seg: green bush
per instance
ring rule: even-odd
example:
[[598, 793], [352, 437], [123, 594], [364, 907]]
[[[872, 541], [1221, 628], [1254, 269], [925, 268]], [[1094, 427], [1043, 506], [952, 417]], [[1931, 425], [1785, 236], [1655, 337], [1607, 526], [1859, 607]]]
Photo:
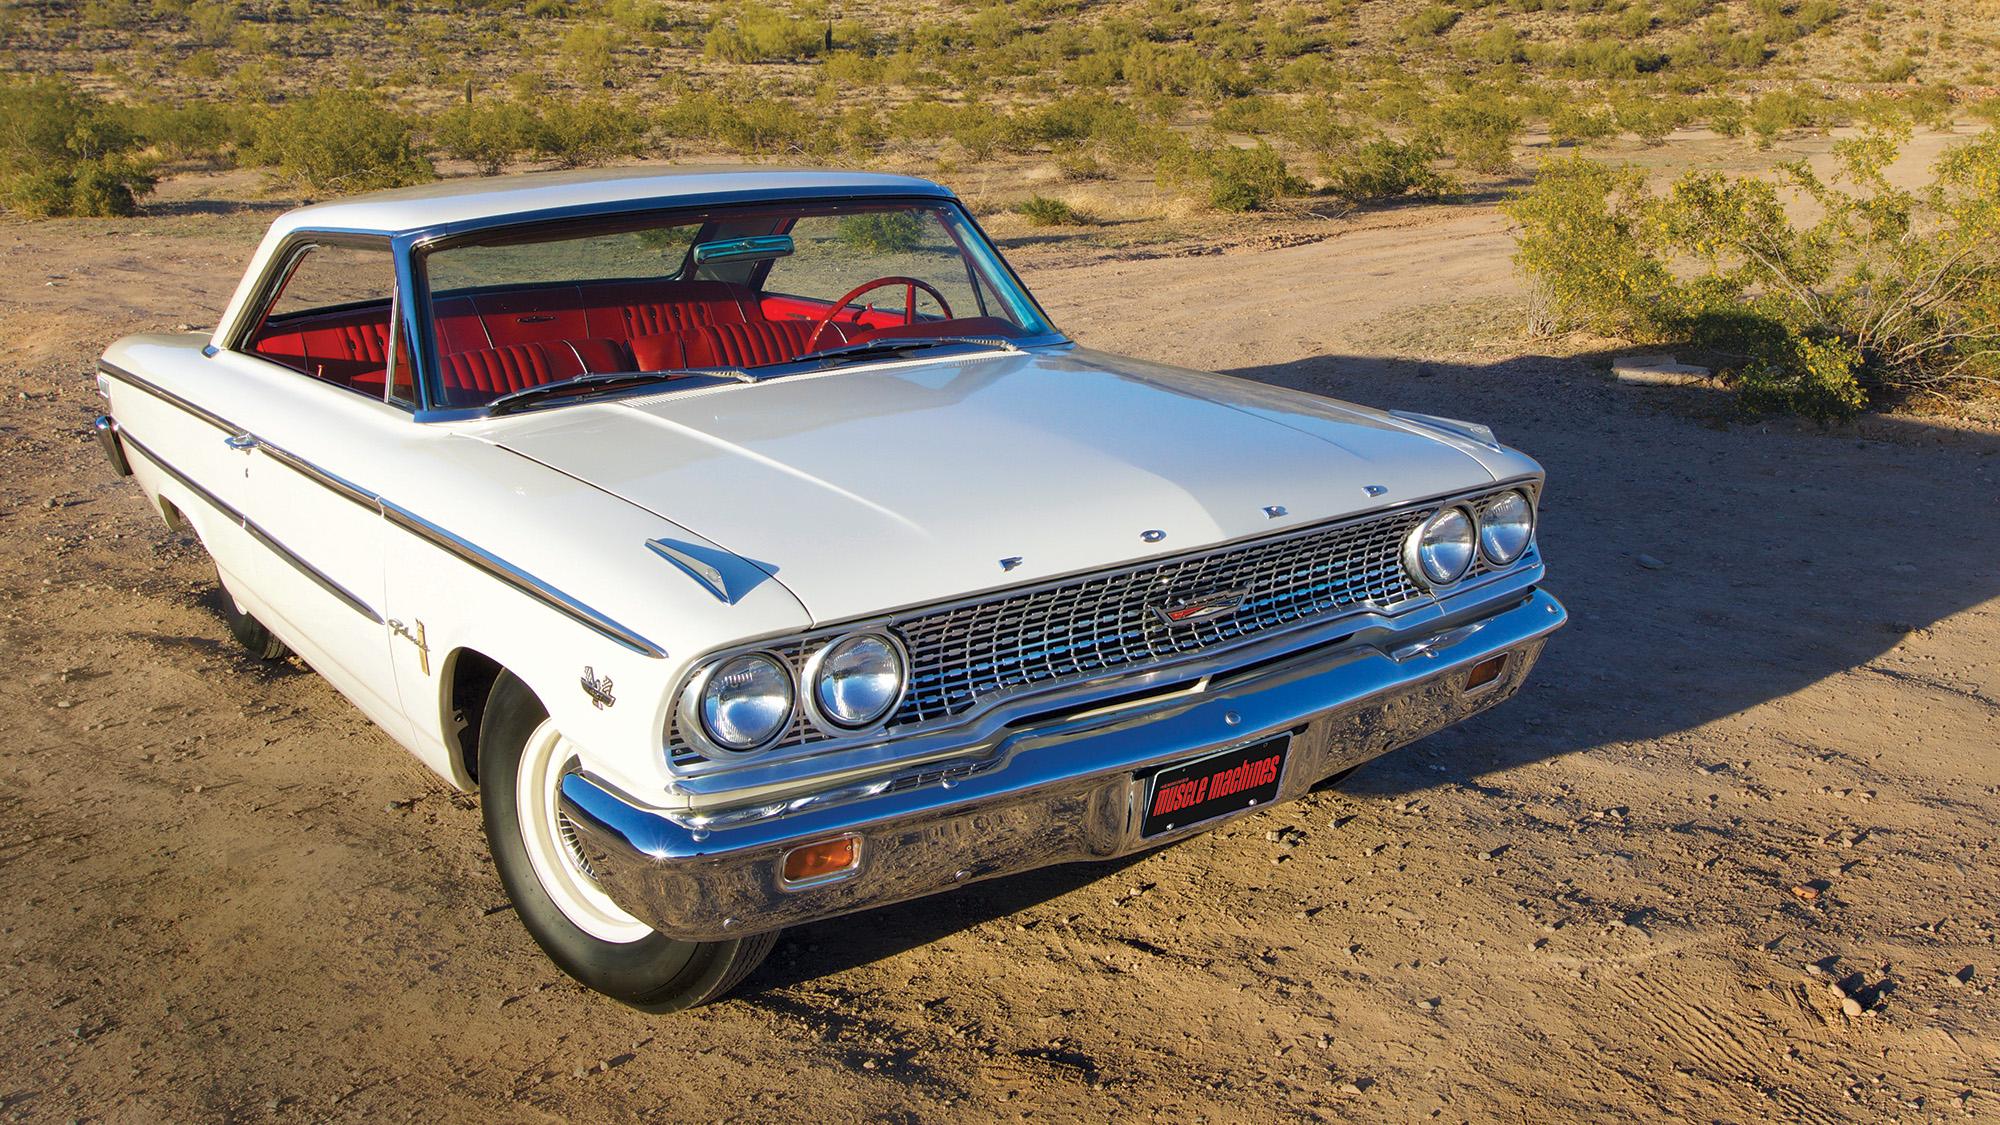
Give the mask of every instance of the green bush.
[[1442, 154], [1434, 140], [1426, 139], [1399, 141], [1380, 135], [1323, 164], [1329, 195], [1356, 206], [1402, 199], [1434, 197], [1452, 191], [1451, 181], [1431, 165]]
[[1089, 217], [1063, 200], [1036, 195], [1016, 205], [1014, 209], [1032, 225], [1040, 227], [1074, 225], [1086, 225], [1092, 221]]
[[789, 13], [754, 3], [743, 3], [721, 10], [704, 42], [704, 54], [709, 58], [740, 64], [797, 60], [818, 54], [824, 45], [825, 25], [818, 20], [797, 18]]
[[531, 152], [541, 151], [554, 146], [546, 124], [532, 105], [514, 100], [484, 100], [473, 103], [457, 105], [438, 115], [433, 124], [433, 143], [446, 155], [475, 163], [484, 174], [495, 174], [505, 165]]
[[232, 109], [205, 101], [195, 101], [179, 106], [158, 102], [145, 103], [127, 108], [124, 115], [127, 126], [140, 143], [173, 160], [224, 160], [244, 138], [243, 114]]
[[858, 213], [843, 218], [836, 229], [840, 240], [859, 251], [884, 254], [909, 252], [918, 248], [923, 242], [923, 222], [915, 215], [906, 211]]
[[1421, 10], [1407, 18], [1403, 24], [1404, 35], [1412, 39], [1439, 36], [1454, 27], [1462, 17], [1463, 13], [1457, 9], [1434, 4]]
[[413, 125], [405, 116], [364, 92], [338, 89], [309, 94], [268, 111], [257, 124], [246, 156], [271, 168], [276, 178], [297, 188], [320, 192], [353, 192], [422, 182], [435, 177], [430, 161], [418, 150]]
[[[1576, 158], [1545, 163], [1533, 186], [1506, 206], [1520, 227], [1516, 260], [1563, 318], [1600, 332], [1650, 342], [1685, 342], [1712, 352], [1741, 389], [1744, 407], [1837, 419], [1864, 407], [1875, 392], [1945, 396], [2000, 387], [2000, 134], [1985, 133], [1951, 148], [1934, 164], [1932, 184], [1920, 190], [1899, 189], [1883, 173], [1899, 152], [1899, 135], [1877, 132], [1835, 143], [1838, 182], [1823, 181], [1803, 160], [1782, 165], [1775, 181], [1691, 170], [1664, 192], [1650, 191], [1641, 172]], [[1784, 205], [1787, 192], [1810, 201], [1813, 221], [1795, 221]]]
[[33, 217], [77, 215], [129, 215], [136, 211], [136, 200], [151, 190], [156, 182], [149, 169], [129, 158], [139, 139], [107, 105], [58, 78], [24, 80], [0, 80], [0, 202], [13, 211]]
[[597, 95], [574, 99], [549, 97], [536, 107], [541, 125], [535, 136], [534, 153], [554, 161], [559, 167], [576, 167], [639, 154], [643, 148], [647, 125], [644, 116], [607, 96]]
[[127, 216], [137, 213], [137, 198], [153, 190], [157, 179], [147, 170], [121, 156], [103, 156], [52, 165], [0, 179], [0, 203], [26, 217], [39, 218], [73, 216]]
[[1234, 212], [1268, 209], [1281, 197], [1304, 190], [1306, 185], [1291, 175], [1281, 155], [1268, 144], [1261, 142], [1248, 149], [1217, 143], [1186, 146], [1162, 158], [1157, 172], [1164, 183], [1199, 192], [1211, 208]]
[[1444, 150], [1463, 167], [1486, 173], [1501, 173], [1513, 168], [1512, 145], [1525, 129], [1524, 121], [1505, 99], [1490, 91], [1475, 92], [1456, 97], [1439, 107], [1430, 126]]

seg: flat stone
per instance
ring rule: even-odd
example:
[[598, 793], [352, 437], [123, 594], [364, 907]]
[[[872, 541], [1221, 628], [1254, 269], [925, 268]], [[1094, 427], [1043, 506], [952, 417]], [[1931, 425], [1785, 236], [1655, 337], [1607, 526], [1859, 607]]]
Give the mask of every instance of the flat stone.
[[1709, 368], [1679, 363], [1674, 356], [1665, 354], [1618, 356], [1612, 363], [1612, 373], [1619, 382], [1636, 385], [1671, 386], [1690, 386], [1707, 384], [1713, 376]]

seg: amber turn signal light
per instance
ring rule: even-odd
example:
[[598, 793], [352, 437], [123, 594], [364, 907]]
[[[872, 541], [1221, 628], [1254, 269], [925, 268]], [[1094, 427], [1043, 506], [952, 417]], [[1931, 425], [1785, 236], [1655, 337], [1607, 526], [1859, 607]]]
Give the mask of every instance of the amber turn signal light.
[[855, 867], [860, 857], [860, 838], [852, 834], [801, 846], [786, 853], [782, 868], [783, 880], [789, 884], [812, 882], [838, 875]]
[[1469, 668], [1466, 675], [1465, 691], [1470, 692], [1490, 684], [1497, 680], [1506, 666], [1507, 654], [1503, 653], [1480, 661]]

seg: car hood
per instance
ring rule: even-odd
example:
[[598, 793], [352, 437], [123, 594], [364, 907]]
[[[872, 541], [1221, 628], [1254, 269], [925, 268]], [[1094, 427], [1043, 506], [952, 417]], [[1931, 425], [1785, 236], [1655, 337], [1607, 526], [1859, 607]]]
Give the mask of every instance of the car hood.
[[762, 568], [796, 594], [816, 623], [842, 620], [1283, 530], [1490, 482], [1495, 474], [1467, 445], [1386, 415], [1302, 393], [1074, 349], [1056, 352], [1001, 353], [845, 368], [745, 385], [578, 405], [491, 420], [477, 436], [641, 506]]

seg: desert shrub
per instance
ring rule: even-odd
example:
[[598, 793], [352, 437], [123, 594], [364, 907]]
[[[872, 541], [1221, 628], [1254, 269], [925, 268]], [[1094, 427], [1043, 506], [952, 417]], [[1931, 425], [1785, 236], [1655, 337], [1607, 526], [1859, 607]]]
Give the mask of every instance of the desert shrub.
[[1458, 9], [1433, 4], [1416, 12], [1406, 19], [1402, 26], [1405, 35], [1413, 39], [1439, 36], [1454, 27], [1464, 14]]
[[1401, 141], [1379, 135], [1322, 164], [1328, 193], [1344, 202], [1355, 205], [1385, 202], [1408, 197], [1434, 197], [1452, 190], [1450, 180], [1434, 168], [1432, 162], [1442, 154], [1434, 140], [1423, 138]]
[[1185, 146], [1162, 157], [1157, 170], [1162, 182], [1199, 193], [1210, 206], [1218, 210], [1236, 212], [1267, 209], [1283, 196], [1301, 191], [1306, 185], [1291, 175], [1281, 155], [1266, 142], [1247, 149], [1214, 142]]
[[234, 4], [227, 0], [196, 0], [187, 11], [189, 30], [196, 42], [209, 46], [221, 46], [229, 42], [235, 29], [238, 16]]
[[233, 109], [206, 101], [195, 101], [182, 105], [154, 102], [128, 107], [124, 115], [127, 126], [140, 143], [173, 160], [222, 159], [242, 141], [244, 132], [243, 114]]
[[137, 199], [150, 191], [156, 182], [149, 170], [129, 157], [139, 139], [104, 103], [57, 77], [22, 81], [0, 80], [0, 204], [21, 214], [37, 217], [76, 215], [128, 215], [135, 212]]
[[1032, 225], [1040, 227], [1074, 225], [1086, 225], [1091, 221], [1090, 217], [1061, 199], [1035, 195], [1015, 206], [1014, 210], [1020, 214]]
[[534, 135], [533, 151], [564, 168], [595, 164], [619, 157], [638, 155], [642, 150], [648, 124], [642, 114], [608, 96], [599, 95], [573, 99], [552, 97], [542, 100], [535, 109], [541, 125]]
[[[1648, 341], [1684, 341], [1713, 352], [1742, 390], [1744, 407], [1837, 419], [1864, 407], [1873, 393], [1955, 395], [1977, 388], [2000, 388], [2000, 135], [1983, 134], [1948, 150], [1933, 167], [1932, 184], [1918, 191], [1895, 187], [1883, 173], [1900, 147], [1895, 134], [1875, 132], [1835, 144], [1836, 176], [1824, 180], [1803, 161], [1782, 165], [1773, 180], [1691, 170], [1663, 192], [1649, 190], [1641, 173], [1576, 158], [1545, 163], [1534, 185], [1507, 206], [1520, 227], [1516, 260], [1566, 319], [1600, 332]], [[1786, 191], [1810, 200], [1815, 219], [1795, 221], [1783, 205]]]
[[558, 56], [570, 74], [582, 85], [603, 87], [614, 84], [619, 72], [618, 52], [623, 43], [623, 37], [615, 29], [599, 25], [583, 24], [575, 27], [565, 34], [558, 47]]
[[1452, 99], [1438, 107], [1429, 127], [1446, 153], [1463, 166], [1478, 171], [1492, 173], [1505, 172], [1513, 166], [1512, 145], [1525, 128], [1523, 118], [1504, 98], [1490, 91], [1475, 91]]
[[971, 160], [982, 161], [993, 155], [1007, 134], [1009, 123], [997, 113], [983, 104], [956, 104], [920, 100], [897, 107], [888, 114], [886, 129], [889, 137], [896, 140], [950, 140], [956, 142]]
[[1526, 58], [1519, 33], [1509, 23], [1499, 23], [1478, 37], [1470, 48], [1472, 57], [1480, 61], [1495, 65], [1503, 65], [1520, 61]]
[[496, 174], [503, 165], [551, 145], [545, 121], [532, 105], [514, 100], [484, 100], [473, 103], [457, 105], [439, 114], [432, 125], [432, 142], [446, 155], [475, 163], [484, 174]]
[[364, 92], [336, 89], [309, 94], [267, 111], [255, 126], [247, 157], [270, 167], [276, 179], [301, 189], [330, 192], [349, 192], [404, 185], [433, 179], [433, 167], [417, 148], [414, 126], [407, 117]]
[[1823, 100], [1812, 94], [1798, 90], [1774, 90], [1759, 95], [1749, 106], [1747, 124], [1756, 135], [1759, 147], [1769, 147], [1776, 139], [1791, 131], [1815, 127], [1822, 123]]
[[137, 212], [137, 199], [153, 190], [157, 178], [142, 166], [122, 156], [103, 156], [48, 166], [0, 180], [0, 203], [23, 216], [38, 218], [72, 216], [128, 216]]
[[824, 45], [825, 27], [819, 20], [799, 18], [789, 13], [757, 3], [742, 3], [720, 10], [704, 42], [704, 54], [709, 58], [740, 64], [795, 60], [818, 54]]
[[1550, 114], [1546, 124], [1552, 140], [1558, 144], [1575, 144], [1602, 139], [1615, 135], [1618, 131], [1617, 119], [1610, 110], [1588, 107], [1564, 100]]
[[906, 211], [893, 211], [855, 214], [845, 217], [838, 224], [837, 237], [844, 243], [859, 251], [885, 254], [910, 252], [922, 245], [924, 234], [922, 221], [915, 215]]

